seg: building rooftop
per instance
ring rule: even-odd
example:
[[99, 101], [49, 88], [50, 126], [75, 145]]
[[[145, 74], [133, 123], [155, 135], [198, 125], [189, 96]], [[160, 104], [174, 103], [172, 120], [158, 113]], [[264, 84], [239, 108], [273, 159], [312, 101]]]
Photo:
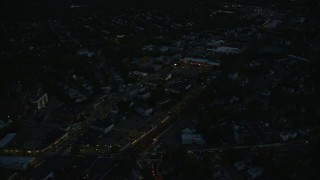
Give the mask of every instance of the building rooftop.
[[0, 148], [2, 148], [6, 146], [16, 135], [16, 133], [8, 133], [5, 137], [0, 140]]
[[94, 122], [93, 122], [91, 126], [99, 127], [102, 128], [106, 128], [113, 124], [114, 123], [110, 120], [98, 120]]
[[212, 60], [201, 58], [200, 58], [187, 57], [183, 59], [180, 61], [186, 62], [190, 62], [202, 64], [206, 64], [215, 66], [219, 66], [220, 64], [221, 63], [216, 60]]
[[25, 164], [31, 163], [31, 162], [36, 159], [34, 157], [18, 156], [0, 156], [0, 166], [2, 167], [17, 168], [25, 166]]

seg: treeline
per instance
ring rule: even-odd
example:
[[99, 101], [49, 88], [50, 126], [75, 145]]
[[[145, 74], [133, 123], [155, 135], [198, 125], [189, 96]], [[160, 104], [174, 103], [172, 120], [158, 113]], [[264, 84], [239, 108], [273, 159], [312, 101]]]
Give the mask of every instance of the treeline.
[[172, 9], [176, 11], [188, 11], [195, 8], [207, 9], [216, 6], [220, 0], [26, 0], [5, 0], [0, 3], [1, 9], [0, 13], [3, 19], [18, 18], [27, 13], [28, 15], [33, 14], [45, 16], [49, 16], [53, 9], [58, 9], [62, 11], [70, 9], [70, 5], [78, 5], [97, 10], [102, 10], [108, 13], [117, 12], [122, 11], [129, 8], [154, 9]]

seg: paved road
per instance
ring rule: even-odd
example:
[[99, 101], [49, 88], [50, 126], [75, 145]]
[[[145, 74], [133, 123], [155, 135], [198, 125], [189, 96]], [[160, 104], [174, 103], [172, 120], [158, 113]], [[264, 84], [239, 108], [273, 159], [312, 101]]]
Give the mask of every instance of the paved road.
[[183, 111], [189, 106], [190, 106], [192, 101], [196, 99], [200, 96], [203, 89], [199, 87], [195, 87], [189, 91], [185, 96], [185, 97], [180, 103], [177, 107], [176, 105], [170, 112], [172, 113], [167, 113], [163, 114], [163, 120], [159, 122], [159, 124], [153, 128], [151, 129], [146, 133], [139, 137], [135, 140], [127, 145], [126, 146], [126, 147], [122, 149], [119, 156], [126, 157], [129, 159], [135, 159], [142, 155], [146, 153], [146, 152], [154, 142], [157, 137], [158, 139], [160, 135], [161, 135], [169, 128], [175, 123], [181, 119]]

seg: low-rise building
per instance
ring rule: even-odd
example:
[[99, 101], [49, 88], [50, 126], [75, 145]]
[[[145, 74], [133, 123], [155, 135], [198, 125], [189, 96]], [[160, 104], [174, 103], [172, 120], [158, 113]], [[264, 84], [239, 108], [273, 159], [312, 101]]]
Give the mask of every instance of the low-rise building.
[[144, 93], [139, 93], [138, 95], [138, 99], [146, 101], [144, 100], [146, 100], [151, 97], [151, 92], [142, 92]]
[[203, 139], [202, 135], [198, 134], [194, 134], [194, 131], [193, 131], [188, 128], [186, 128], [182, 130], [181, 136], [181, 140], [182, 144], [198, 144], [200, 145], [205, 144], [205, 140]]
[[118, 114], [119, 111], [118, 106], [116, 106], [111, 109], [111, 114], [116, 115], [114, 114]]
[[255, 134], [247, 123], [243, 123], [237, 124], [234, 122], [233, 121], [234, 134], [234, 138], [237, 143], [252, 143], [250, 142], [254, 141]]
[[135, 107], [136, 112], [142, 116], [150, 116], [153, 112], [153, 108], [152, 107], [148, 107], [140, 106], [136, 108]]
[[216, 60], [211, 60], [207, 59], [199, 58], [185, 57], [187, 58], [181, 59], [181, 62], [190, 64], [201, 65], [217, 66], [220, 66], [220, 62]]
[[246, 169], [246, 163], [243, 159], [242, 161], [238, 161], [234, 163], [234, 166], [237, 171], [241, 171]]
[[173, 84], [169, 87], [165, 88], [166, 93], [167, 92], [170, 92], [174, 94], [179, 94], [187, 91], [192, 87], [191, 83], [190, 83], [187, 81], [179, 81]]
[[229, 55], [233, 54], [237, 54], [241, 52], [240, 49], [231, 47], [220, 47], [216, 49], [215, 48], [215, 52], [219, 54]]
[[280, 133], [280, 137], [282, 141], [287, 141], [291, 139], [293, 139], [297, 137], [297, 133], [295, 132], [290, 131], [288, 132], [282, 132]]
[[157, 108], [160, 109], [165, 109], [165, 107], [169, 105], [171, 102], [171, 98], [167, 98], [163, 99], [157, 102]]
[[159, 64], [149, 63], [147, 64], [146, 65], [144, 69], [147, 71], [154, 72], [160, 71], [159, 70], [163, 67]]
[[146, 89], [146, 87], [142, 86], [144, 87], [140, 87], [133, 90], [129, 92], [129, 97], [131, 98], [135, 97], [140, 93], [144, 92]]
[[203, 138], [200, 134], [183, 134], [181, 135], [182, 143], [183, 144], [205, 144], [205, 142]]
[[132, 74], [140, 77], [144, 77], [148, 76], [148, 73], [139, 71], [133, 71]]
[[114, 127], [114, 126], [113, 122], [105, 120], [97, 120], [99, 121], [95, 121], [90, 127], [90, 128], [101, 132], [106, 134], [111, 131]]
[[37, 92], [37, 93], [33, 95], [31, 102], [33, 104], [34, 104], [37, 110], [41, 110], [41, 109], [45, 108], [48, 103], [48, 95], [47, 93], [43, 93]]
[[2, 129], [9, 126], [9, 121], [6, 122], [2, 120], [0, 120], [0, 129]]
[[16, 156], [0, 156], [0, 166], [6, 168], [14, 169], [19, 170], [25, 170], [29, 167], [31, 166], [35, 159], [34, 157], [30, 157]]
[[144, 83], [148, 86], [151, 87], [155, 87], [159, 84], [161, 83], [161, 79], [156, 78], [152, 78], [154, 79], [151, 79]]
[[76, 53], [81, 56], [86, 56], [90, 58], [92, 58], [95, 54], [95, 53], [86, 49], [82, 49], [84, 50], [80, 50]]
[[6, 145], [10, 143], [10, 140], [11, 142], [16, 135], [16, 133], [8, 133], [5, 137], [0, 140], [0, 148], [2, 148], [6, 146]]
[[257, 124], [257, 126], [262, 134], [264, 140], [266, 141], [270, 141], [275, 138], [276, 132], [276, 131], [271, 128], [270, 123], [265, 123], [261, 121], [260, 120]]
[[247, 172], [249, 179], [255, 179], [259, 177], [263, 174], [264, 170], [264, 168], [260, 167], [254, 167], [248, 170], [247, 171]]

